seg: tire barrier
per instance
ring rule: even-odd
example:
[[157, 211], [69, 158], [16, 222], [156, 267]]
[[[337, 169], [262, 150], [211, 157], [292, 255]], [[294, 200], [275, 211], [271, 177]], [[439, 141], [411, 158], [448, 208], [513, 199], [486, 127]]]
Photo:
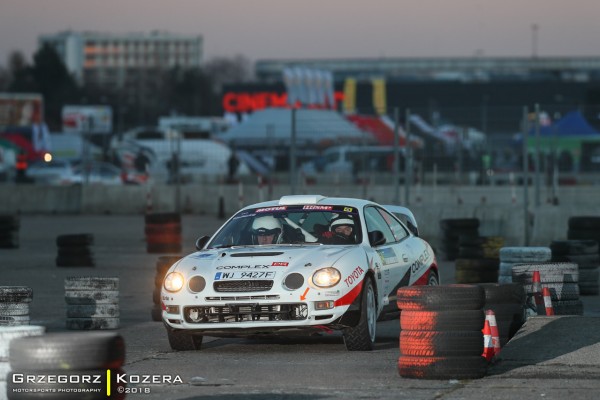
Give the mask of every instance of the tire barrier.
[[182, 250], [182, 237], [181, 216], [177, 213], [160, 213], [156, 214], [149, 214], [145, 215], [145, 235], [148, 253], [180, 253]]
[[487, 373], [487, 361], [482, 357], [483, 349], [483, 336], [482, 329], [485, 319], [482, 308], [485, 300], [484, 289], [474, 285], [441, 285], [439, 286], [413, 286], [400, 288], [397, 292], [397, 306], [401, 310], [400, 325], [400, 356], [398, 360], [398, 369], [400, 376], [409, 378], [430, 379], [473, 379], [482, 378]]
[[442, 230], [442, 250], [445, 255], [447, 261], [454, 261], [459, 255], [459, 251], [461, 236], [464, 236], [463, 241], [476, 240], [479, 236], [478, 230], [479, 228], [479, 219], [473, 218], [461, 218], [457, 219], [442, 219], [440, 222], [440, 227]]
[[579, 278], [580, 295], [599, 295], [599, 287], [598, 280], [599, 276], [600, 256], [598, 253], [598, 242], [591, 240], [567, 240], [565, 241], [553, 241], [550, 246], [552, 253], [552, 261], [561, 262], [572, 262], [578, 264]]
[[504, 284], [513, 282], [512, 273], [512, 269], [515, 264], [528, 263], [541, 263], [550, 261], [552, 257], [551, 249], [547, 247], [502, 247], [499, 252], [500, 260], [498, 283]]
[[14, 215], [0, 215], [0, 248], [11, 249], [18, 248], [20, 243], [18, 234], [20, 226], [20, 220], [18, 216]]
[[[64, 332], [62, 333], [52, 333], [41, 336], [20, 337], [11, 341], [9, 361], [12, 370], [7, 377], [7, 389], [10, 399], [25, 399], [42, 397], [32, 396], [31, 392], [38, 395], [43, 391], [43, 399], [107, 399], [107, 370], [111, 370], [111, 398], [124, 399], [123, 384], [117, 384], [115, 374], [123, 373], [122, 368], [125, 358], [125, 346], [123, 338], [116, 333], [104, 332], [88, 332], [84, 333]], [[32, 375], [61, 376], [62, 379], [14, 383], [12, 377], [17, 374]], [[12, 389], [20, 389], [14, 393]], [[90, 380], [90, 375], [95, 378]]]
[[567, 240], [592, 240], [600, 244], [600, 216], [574, 216], [569, 218], [568, 224]]
[[33, 293], [31, 288], [23, 286], [0, 286], [0, 326], [10, 326], [29, 325], [30, 320], [29, 313], [29, 305], [31, 302], [33, 297]]
[[0, 399], [6, 399], [6, 377], [10, 371], [9, 356], [9, 350], [11, 341], [17, 338], [29, 336], [36, 336], [43, 335], [45, 331], [45, 327], [41, 326], [28, 325], [26, 326], [9, 326], [11, 327], [0, 326]]
[[182, 258], [178, 256], [160, 256], [156, 262], [155, 287], [153, 291], [153, 306], [151, 310], [151, 316], [153, 321], [162, 321], [162, 311], [160, 298], [160, 294], [163, 281], [167, 271], [175, 262]]
[[[540, 295], [534, 287], [533, 282], [534, 272], [539, 271], [541, 288], [549, 288], [553, 309], [554, 307], [555, 315], [565, 315], [557, 313], [557, 309], [562, 310], [559, 312], [569, 312], [581, 309], [583, 312], [583, 305], [580, 307], [578, 278], [579, 276], [577, 264], [573, 263], [546, 262], [548, 263], [524, 264], [518, 264], [513, 267], [513, 281], [522, 284], [528, 296]], [[569, 302], [564, 305], [563, 302]], [[575, 306], [573, 302], [577, 302]]]
[[478, 285], [483, 288], [485, 295], [485, 302], [484, 309], [486, 312], [490, 310], [494, 312], [500, 340], [500, 346], [504, 347], [509, 340], [513, 337], [525, 322], [525, 307], [527, 296], [523, 285], [516, 283], [504, 284], [486, 283]]
[[84, 234], [77, 234], [59, 235], [56, 240], [58, 250], [58, 254], [56, 260], [56, 265], [59, 267], [94, 267], [95, 265], [92, 252], [90, 248], [94, 241], [94, 238], [92, 234], [82, 233]]
[[466, 259], [464, 258], [460, 258], [455, 261], [455, 277], [456, 283], [463, 284], [477, 283], [494, 282], [498, 282], [499, 264], [499, 260], [492, 258]]
[[66, 328], [72, 330], [94, 330], [119, 329], [119, 278], [113, 277], [67, 277], [65, 280], [65, 298], [67, 306], [66, 317]]

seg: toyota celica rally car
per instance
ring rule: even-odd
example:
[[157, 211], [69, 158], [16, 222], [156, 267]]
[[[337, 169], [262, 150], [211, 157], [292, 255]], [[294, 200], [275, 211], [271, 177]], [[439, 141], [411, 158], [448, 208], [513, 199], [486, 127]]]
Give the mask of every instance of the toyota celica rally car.
[[[397, 206], [382, 206], [370, 201], [346, 198], [329, 198], [317, 195], [296, 195], [245, 207], [234, 215], [211, 237], [200, 237], [196, 243], [198, 251], [183, 258], [170, 267], [165, 277], [161, 291], [162, 313], [170, 345], [175, 350], [199, 350], [204, 335], [220, 337], [266, 334], [282, 334], [295, 331], [321, 332], [342, 331], [347, 350], [372, 350], [375, 341], [377, 320], [397, 313], [396, 292], [399, 287], [409, 285], [439, 285], [438, 267], [432, 247], [418, 236], [417, 223], [409, 209]], [[336, 225], [346, 225], [348, 236], [336, 232]]]

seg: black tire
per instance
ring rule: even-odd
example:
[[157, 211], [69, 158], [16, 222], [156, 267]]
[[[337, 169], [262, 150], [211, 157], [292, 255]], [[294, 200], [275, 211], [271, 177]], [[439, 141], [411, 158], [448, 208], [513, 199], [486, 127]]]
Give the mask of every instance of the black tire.
[[29, 303], [23, 302], [0, 302], [0, 316], [18, 316], [29, 315]]
[[484, 255], [484, 251], [481, 247], [467, 246], [460, 246], [459, 249], [458, 254], [459, 258], [466, 259], [483, 259]]
[[114, 291], [119, 290], [119, 277], [66, 277], [64, 283], [65, 290], [85, 290], [104, 291], [109, 290]]
[[160, 299], [161, 287], [155, 287], [153, 291], [152, 300], [153, 298], [153, 303], [156, 305], [160, 305], [161, 301]]
[[485, 295], [485, 305], [492, 304], [517, 304], [521, 305], [525, 303], [526, 299], [526, 293], [522, 285], [518, 283], [514, 283], [501, 285], [492, 283], [479, 284], [484, 289]]
[[371, 351], [374, 347], [376, 332], [377, 309], [375, 289], [371, 277], [367, 276], [363, 282], [363, 289], [361, 295], [361, 313], [359, 323], [355, 326], [344, 329], [343, 334], [344, 343], [348, 351]]
[[123, 338], [116, 333], [102, 332], [86, 332], [84, 333], [52, 333], [41, 336], [33, 336], [15, 339], [11, 341], [9, 359], [13, 370], [73, 370], [118, 368], [123, 365], [125, 357], [125, 344]]
[[154, 214], [149, 214], [145, 215], [145, 223], [150, 224], [155, 224], [170, 223], [174, 222], [181, 223], [181, 218], [180, 214], [176, 213], [156, 213]]
[[571, 300], [569, 301], [556, 301], [552, 302], [552, 304], [555, 315], [583, 315], [584, 309], [583, 304], [581, 300]]
[[118, 304], [97, 304], [95, 305], [67, 305], [67, 309], [66, 314], [67, 318], [119, 318], [120, 314], [120, 309]]
[[398, 361], [398, 368], [400, 376], [408, 378], [429, 379], [476, 379], [483, 378], [487, 372], [487, 363], [486, 359], [480, 356], [458, 357], [423, 357], [401, 356]]
[[181, 243], [168, 243], [164, 244], [147, 244], [147, 252], [150, 253], [181, 253], [182, 249], [182, 247]]
[[151, 310], [151, 317], [153, 321], [158, 321], [156, 322], [162, 321], [162, 310], [160, 306], [156, 306], [156, 304]]
[[401, 313], [400, 320], [400, 325], [402, 330], [424, 331], [481, 331], [485, 318], [483, 311], [479, 310], [463, 310], [441, 311], [417, 311], [405, 310]]
[[530, 263], [534, 262], [538, 263], [551, 261], [552, 253], [549, 247], [504, 247], [499, 250], [499, 255], [501, 262], [516, 263]]
[[66, 318], [66, 328], [70, 330], [110, 330], [119, 328], [119, 318], [107, 317], [90, 317], [86, 318]]
[[474, 356], [480, 356], [483, 352], [483, 334], [481, 330], [477, 331], [434, 331], [402, 330], [400, 334], [400, 355], [435, 357]]
[[590, 269], [597, 268], [600, 264], [600, 256], [597, 252], [596, 254], [590, 254], [568, 255], [561, 255], [553, 256], [556, 262], [569, 262], [576, 263], [580, 269]]
[[580, 289], [580, 295], [598, 295], [600, 292], [599, 284], [597, 282], [595, 283], [586, 283], [588, 282], [581, 283], [580, 281], [579, 285]]
[[31, 288], [24, 286], [0, 286], [0, 302], [4, 303], [7, 302], [17, 302], [15, 303], [24, 302], [31, 302], [33, 297], [33, 292]]
[[90, 248], [86, 246], [72, 246], [68, 247], [58, 247], [58, 257], [67, 258], [82, 258], [86, 257], [91, 258], [93, 254]]
[[169, 327], [166, 327], [168, 339], [170, 346], [173, 350], [180, 351], [190, 351], [201, 350], [201, 346], [203, 338], [203, 336], [197, 335], [192, 334], [182, 330], [175, 330]]
[[95, 263], [93, 258], [84, 256], [80, 257], [76, 256], [67, 257], [61, 256], [56, 257], [56, 267], [94, 267]]
[[68, 305], [85, 305], [108, 304], [119, 304], [119, 291], [103, 291], [81, 290], [65, 290], [65, 300]]
[[592, 240], [600, 243], [600, 231], [597, 229], [585, 229], [577, 228], [579, 229], [570, 228], [567, 232], [567, 240]]
[[30, 319], [29, 315], [16, 316], [8, 316], [0, 315], [0, 327], [11, 327], [25, 325], [29, 325], [30, 321]]
[[568, 227], [571, 229], [583, 229], [596, 230], [600, 229], [600, 217], [596, 216], [577, 216], [573, 217], [570, 217], [568, 221]]
[[553, 256], [570, 255], [598, 254], [598, 242], [591, 240], [560, 240], [558, 241], [553, 241], [550, 245], [552, 252]]
[[57, 236], [56, 242], [58, 247], [62, 247], [63, 246], [67, 247], [72, 246], [85, 246], [92, 245], [94, 241], [94, 236], [91, 234], [84, 233], [86, 234], [75, 234], [61, 235]]
[[440, 310], [477, 310], [483, 307], [485, 300], [484, 290], [480, 286], [455, 284], [456, 285], [422, 286], [412, 286], [399, 288], [397, 292], [397, 305], [400, 310], [414, 310], [418, 311], [425, 310], [433, 311]]
[[478, 229], [480, 225], [479, 219], [475, 218], [456, 218], [454, 219], [442, 219], [440, 222], [440, 227], [445, 230], [462, 228], [473, 229]]
[[518, 264], [513, 266], [512, 271], [512, 276], [513, 282], [517, 282], [526, 285], [532, 283], [534, 271], [538, 271], [540, 275], [540, 280], [542, 284], [559, 283], [577, 283], [579, 279], [578, 265], [574, 263], [535, 263], [533, 264]]

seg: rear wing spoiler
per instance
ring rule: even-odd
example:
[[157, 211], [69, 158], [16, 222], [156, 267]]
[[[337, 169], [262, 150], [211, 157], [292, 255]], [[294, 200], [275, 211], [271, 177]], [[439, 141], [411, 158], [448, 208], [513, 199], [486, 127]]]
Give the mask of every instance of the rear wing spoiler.
[[412, 212], [408, 208], [400, 206], [390, 205], [384, 205], [383, 207], [390, 212], [404, 223], [407, 227], [415, 236], [419, 236], [418, 226], [415, 218]]

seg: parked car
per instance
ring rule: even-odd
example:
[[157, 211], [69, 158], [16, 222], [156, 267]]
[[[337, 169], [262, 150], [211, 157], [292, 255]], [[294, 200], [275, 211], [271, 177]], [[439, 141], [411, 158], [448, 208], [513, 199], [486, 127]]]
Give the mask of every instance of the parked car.
[[84, 162], [80, 160], [71, 161], [62, 159], [54, 159], [48, 162], [41, 161], [33, 163], [27, 170], [27, 176], [32, 179], [37, 183], [53, 185], [71, 185], [88, 183], [93, 184], [118, 185], [123, 183], [121, 171], [119, 168], [109, 163], [96, 161]]
[[[404, 207], [393, 207], [393, 211], [371, 201], [345, 198], [328, 198], [316, 195], [283, 196], [280, 200], [255, 204], [242, 209], [227, 221], [212, 237], [200, 237], [196, 244], [198, 251], [172, 264], [164, 279], [161, 293], [162, 315], [171, 347], [176, 350], [200, 350], [203, 335], [215, 336], [248, 335], [281, 333], [292, 330], [314, 332], [342, 331], [346, 348], [350, 350], [372, 350], [375, 341], [377, 320], [398, 312], [395, 293], [401, 285], [436, 285], [440, 282], [437, 262], [431, 246], [418, 236], [417, 224], [411, 212]], [[394, 215], [405, 215], [410, 227]]]

